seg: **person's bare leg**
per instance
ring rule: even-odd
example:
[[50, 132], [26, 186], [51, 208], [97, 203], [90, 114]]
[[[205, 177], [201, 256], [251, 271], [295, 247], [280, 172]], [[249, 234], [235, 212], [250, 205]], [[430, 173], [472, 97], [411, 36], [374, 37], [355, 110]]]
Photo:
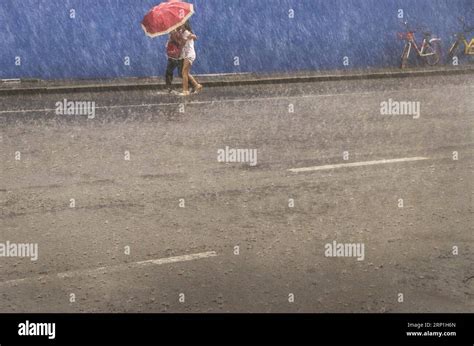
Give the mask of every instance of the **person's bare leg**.
[[189, 75], [189, 79], [193, 85], [195, 89], [195, 92], [200, 92], [202, 90], [203, 86], [197, 82], [197, 81], [190, 73]]
[[189, 75], [190, 65], [188, 60], [186, 59], [184, 59], [183, 66], [183, 70], [182, 74], [183, 80], [183, 93], [188, 93], [189, 91], [188, 85], [189, 79]]
[[189, 76], [189, 80], [193, 86], [193, 87], [197, 87], [199, 84], [194, 77], [190, 74], [187, 76]]

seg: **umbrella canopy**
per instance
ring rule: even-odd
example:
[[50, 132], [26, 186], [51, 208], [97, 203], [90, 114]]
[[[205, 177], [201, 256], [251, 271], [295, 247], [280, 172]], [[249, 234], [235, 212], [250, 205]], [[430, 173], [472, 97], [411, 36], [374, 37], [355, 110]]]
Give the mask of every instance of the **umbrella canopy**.
[[176, 0], [172, 0], [160, 4], [152, 8], [145, 16], [141, 24], [143, 29], [148, 36], [155, 37], [167, 34], [184, 24], [194, 13], [194, 9], [192, 4], [187, 3]]

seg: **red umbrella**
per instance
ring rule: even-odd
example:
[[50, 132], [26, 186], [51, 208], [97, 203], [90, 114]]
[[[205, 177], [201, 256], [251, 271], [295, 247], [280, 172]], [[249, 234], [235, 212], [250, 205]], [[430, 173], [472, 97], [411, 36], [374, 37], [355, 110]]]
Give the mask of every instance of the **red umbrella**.
[[192, 4], [187, 3], [176, 0], [170, 0], [170, 1], [162, 3], [152, 8], [145, 16], [141, 24], [143, 29], [148, 36], [153, 37], [167, 34], [184, 24], [194, 13], [194, 9]]

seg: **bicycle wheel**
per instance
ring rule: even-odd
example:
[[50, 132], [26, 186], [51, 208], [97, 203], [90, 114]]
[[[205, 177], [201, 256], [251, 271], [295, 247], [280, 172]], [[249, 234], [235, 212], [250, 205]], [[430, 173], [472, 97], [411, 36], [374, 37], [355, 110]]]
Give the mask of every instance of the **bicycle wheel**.
[[438, 64], [441, 58], [441, 48], [439, 42], [431, 42], [433, 43], [428, 43], [427, 47], [425, 49], [424, 54], [431, 54], [424, 57], [424, 61], [430, 66], [434, 66]]

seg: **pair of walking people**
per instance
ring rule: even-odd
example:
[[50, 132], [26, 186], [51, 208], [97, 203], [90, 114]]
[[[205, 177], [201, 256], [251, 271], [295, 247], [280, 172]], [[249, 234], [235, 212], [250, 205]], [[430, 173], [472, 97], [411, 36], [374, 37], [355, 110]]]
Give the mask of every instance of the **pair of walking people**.
[[179, 75], [183, 78], [183, 92], [179, 95], [186, 96], [190, 95], [189, 84], [192, 85], [194, 93], [200, 92], [203, 88], [190, 73], [192, 65], [196, 58], [196, 55], [194, 47], [194, 41], [198, 38], [193, 32], [188, 21], [184, 25], [171, 32], [167, 45], [168, 64], [166, 70], [166, 74], [165, 78], [167, 87], [170, 93], [172, 92], [172, 83], [174, 71], [177, 67]]

